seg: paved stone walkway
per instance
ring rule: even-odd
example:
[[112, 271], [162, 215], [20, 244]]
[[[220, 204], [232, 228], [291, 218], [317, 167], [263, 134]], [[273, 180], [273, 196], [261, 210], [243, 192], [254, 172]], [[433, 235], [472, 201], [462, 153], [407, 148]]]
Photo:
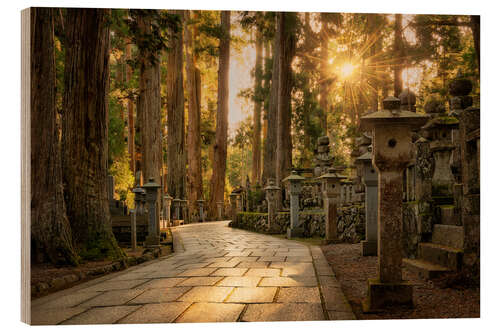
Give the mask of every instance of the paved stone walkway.
[[36, 300], [32, 304], [32, 324], [80, 324], [135, 323], [206, 322], [265, 321], [295, 321], [355, 319], [351, 309], [341, 290], [339, 285], [320, 248], [316, 246], [308, 246], [301, 243], [227, 227], [228, 221], [186, 225], [173, 228], [175, 254], [127, 269]]

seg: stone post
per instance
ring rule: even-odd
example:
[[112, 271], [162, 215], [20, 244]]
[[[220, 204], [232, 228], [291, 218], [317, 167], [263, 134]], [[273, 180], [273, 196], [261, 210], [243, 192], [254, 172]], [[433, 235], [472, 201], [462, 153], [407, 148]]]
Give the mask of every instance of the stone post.
[[178, 225], [179, 224], [180, 216], [180, 199], [176, 198], [172, 200], [174, 211], [174, 225]]
[[372, 153], [370, 148], [369, 151], [364, 154], [357, 159], [357, 163], [362, 166], [362, 177], [365, 188], [365, 240], [361, 241], [362, 247], [362, 256], [377, 256], [377, 251], [378, 223], [377, 219], [378, 213], [377, 214], [378, 204], [378, 173], [372, 164]]
[[403, 257], [402, 236], [402, 228], [403, 170], [408, 166], [412, 159], [412, 130], [417, 129], [426, 123], [428, 116], [420, 115], [410, 111], [400, 109], [400, 100], [394, 97], [388, 97], [383, 102], [384, 109], [367, 115], [361, 118], [361, 126], [363, 130], [373, 130], [373, 163], [379, 172], [378, 225], [378, 267], [377, 278], [368, 280], [368, 290], [367, 297], [363, 303], [363, 311], [368, 312], [383, 309], [390, 305], [413, 305], [412, 294], [413, 289], [411, 284], [402, 280], [402, 261]]
[[337, 229], [337, 215], [338, 203], [341, 191], [341, 185], [340, 180], [347, 177], [337, 174], [345, 169], [343, 168], [329, 168], [327, 173], [319, 177], [322, 182], [323, 201], [325, 214], [325, 240], [322, 242], [325, 244], [338, 243], [339, 241]]
[[165, 203], [165, 209], [164, 218], [166, 222], [166, 226], [169, 227], [171, 226], [171, 222], [170, 224], [171, 218], [170, 220], [171, 215], [171, 211], [172, 197], [170, 197], [167, 193], [164, 197]]
[[217, 204], [217, 211], [218, 217], [218, 221], [222, 221], [223, 216], [224, 202], [219, 201], [219, 202], [215, 203]]
[[159, 228], [159, 221], [157, 220], [156, 207], [157, 196], [157, 192], [160, 187], [160, 185], [154, 182], [154, 178], [150, 178], [148, 183], [144, 184], [142, 188], [146, 191], [146, 199], [148, 203], [149, 217], [148, 231], [148, 235], [146, 238], [146, 247], [157, 247], [160, 245]]
[[279, 195], [281, 188], [275, 185], [274, 179], [270, 178], [268, 181], [268, 185], [265, 189], [266, 193], [266, 199], [268, 206], [268, 221], [267, 230], [269, 233], [273, 233], [278, 232], [278, 228], [276, 224], [277, 215], [278, 209], [278, 205]]
[[231, 212], [231, 217], [232, 221], [234, 221], [236, 220], [237, 210], [237, 200], [238, 194], [233, 192], [230, 194]]
[[187, 224], [190, 223], [190, 220], [188, 212], [187, 201], [186, 199], [183, 199], [179, 201], [180, 203], [180, 207], [182, 214], [183, 224]]
[[132, 191], [134, 194], [135, 209], [131, 210], [131, 245], [132, 251], [136, 252], [137, 246], [137, 240], [136, 219], [137, 214], [140, 210], [139, 209], [141, 200], [141, 196], [145, 193], [144, 189], [140, 188], [134, 188]]
[[202, 199], [201, 199], [197, 200], [197, 201], [199, 209], [199, 222], [204, 222], [204, 200]]
[[301, 192], [301, 184], [305, 178], [298, 175], [297, 171], [293, 170], [291, 175], [282, 180], [283, 182], [288, 183], [289, 187], [290, 199], [290, 225], [287, 229], [287, 238], [290, 239], [293, 237], [302, 237], [304, 232], [303, 228], [299, 227], [299, 209], [300, 211], [299, 202], [299, 196]]

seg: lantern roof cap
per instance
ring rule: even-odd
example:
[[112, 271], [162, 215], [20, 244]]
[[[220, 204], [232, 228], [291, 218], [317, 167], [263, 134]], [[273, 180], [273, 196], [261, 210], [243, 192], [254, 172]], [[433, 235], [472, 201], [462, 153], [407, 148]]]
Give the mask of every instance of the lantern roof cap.
[[293, 170], [290, 175], [282, 180], [282, 182], [285, 182], [290, 181], [290, 182], [294, 181], [298, 182], [299, 181], [305, 180], [305, 177], [300, 176], [296, 170]]

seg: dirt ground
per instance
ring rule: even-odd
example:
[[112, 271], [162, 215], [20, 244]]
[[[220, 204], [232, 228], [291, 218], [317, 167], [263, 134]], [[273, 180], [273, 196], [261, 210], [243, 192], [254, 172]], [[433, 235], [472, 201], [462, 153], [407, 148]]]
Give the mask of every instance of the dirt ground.
[[413, 301], [416, 306], [412, 309], [402, 309], [396, 308], [385, 312], [374, 314], [362, 314], [361, 302], [366, 295], [367, 287], [367, 279], [376, 277], [377, 257], [361, 257], [361, 244], [357, 244], [335, 244], [322, 246], [322, 250], [335, 273], [344, 293], [351, 305], [354, 313], [358, 319], [408, 319], [431, 318], [480, 318], [480, 289], [476, 287], [467, 287], [456, 285], [450, 288], [446, 286], [443, 279], [426, 281], [419, 280], [416, 274], [407, 270], [403, 270], [403, 278], [414, 283]]

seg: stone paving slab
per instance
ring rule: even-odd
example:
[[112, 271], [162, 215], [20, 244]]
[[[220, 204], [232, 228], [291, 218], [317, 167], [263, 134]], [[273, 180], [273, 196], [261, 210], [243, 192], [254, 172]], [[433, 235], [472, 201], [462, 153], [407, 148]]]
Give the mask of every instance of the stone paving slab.
[[106, 307], [92, 308], [69, 319], [61, 323], [65, 325], [88, 324], [111, 324], [116, 322], [127, 315], [134, 311], [138, 310], [141, 306], [115, 306], [111, 307]]
[[32, 306], [32, 319], [34, 323], [47, 324], [202, 322], [245, 321], [334, 320], [346, 320], [355, 319], [350, 306], [343, 294], [335, 277], [320, 248], [302, 243], [227, 227], [227, 221], [185, 225], [172, 228], [175, 252], [171, 255], [130, 268], [36, 300]]
[[212, 322], [235, 322], [244, 308], [244, 304], [236, 304], [214, 303], [195, 303], [178, 319], [175, 321], [179, 323]]

